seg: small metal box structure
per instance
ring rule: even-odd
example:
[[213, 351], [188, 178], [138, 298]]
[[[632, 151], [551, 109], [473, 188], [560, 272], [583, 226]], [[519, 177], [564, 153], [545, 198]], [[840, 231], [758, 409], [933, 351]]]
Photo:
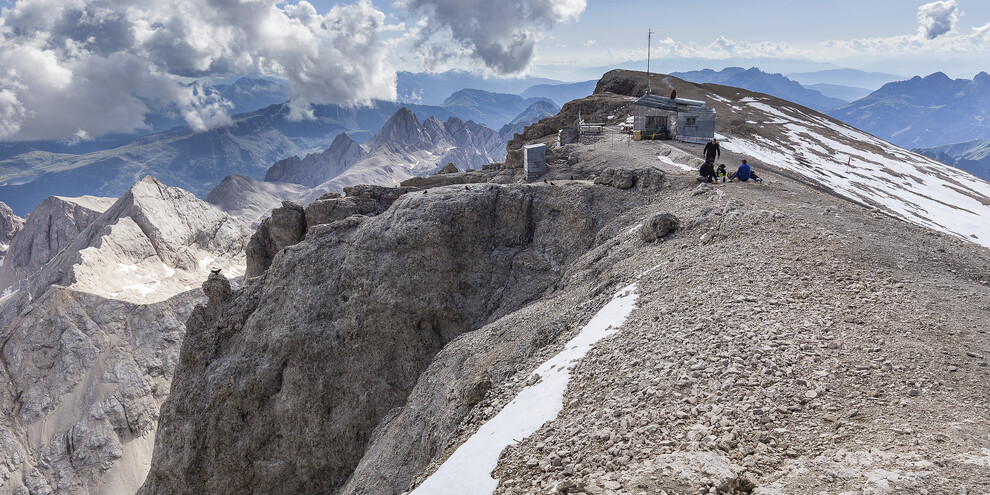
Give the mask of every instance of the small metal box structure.
[[672, 99], [647, 93], [635, 103], [634, 114], [634, 130], [640, 131], [644, 139], [673, 139], [691, 142], [706, 142], [714, 137], [716, 114], [715, 110], [706, 107], [705, 102], [680, 98]]
[[533, 145], [526, 145], [523, 147], [524, 155], [524, 170], [526, 171], [528, 180], [534, 180], [547, 171], [546, 152], [546, 144], [535, 144]]

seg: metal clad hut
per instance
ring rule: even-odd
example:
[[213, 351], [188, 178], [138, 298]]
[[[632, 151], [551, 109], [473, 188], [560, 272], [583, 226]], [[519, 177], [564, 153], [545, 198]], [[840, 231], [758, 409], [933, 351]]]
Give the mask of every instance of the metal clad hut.
[[692, 100], [679, 98], [672, 99], [647, 93], [635, 103], [634, 114], [634, 130], [642, 132], [644, 138], [653, 139], [673, 139], [692, 142], [706, 142], [714, 137], [716, 113], [714, 109], [707, 108], [703, 101]]

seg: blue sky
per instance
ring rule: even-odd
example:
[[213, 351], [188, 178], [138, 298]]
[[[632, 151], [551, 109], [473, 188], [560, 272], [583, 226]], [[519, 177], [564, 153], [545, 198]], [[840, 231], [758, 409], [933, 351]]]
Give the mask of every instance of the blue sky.
[[[765, 56], [782, 60], [800, 59], [870, 70], [883, 70], [907, 76], [942, 71], [954, 77], [971, 77], [982, 70], [990, 70], [988, 43], [963, 42], [959, 38], [990, 24], [990, 3], [985, 0], [958, 0], [943, 3], [952, 5], [956, 19], [951, 31], [925, 43], [912, 44], [902, 38], [917, 35], [919, 30], [919, 7], [937, 2], [902, 0], [874, 0], [796, 1], [792, 0], [669, 2], [630, 0], [620, 2], [589, 0], [576, 20], [555, 24], [538, 44], [532, 71], [538, 75], [544, 65], [589, 65], [602, 66], [645, 58], [647, 31], [654, 31], [655, 48], [660, 57], [678, 55], [713, 60]], [[389, 22], [409, 24], [413, 16], [390, 2], [375, 3], [389, 16]], [[707, 48], [721, 38], [736, 45], [737, 56]], [[313, 1], [318, 10], [329, 10], [337, 1]], [[676, 49], [665, 52], [663, 41], [676, 43]], [[407, 70], [417, 70], [415, 64], [395, 63]], [[853, 42], [861, 46], [855, 50], [840, 45]]]

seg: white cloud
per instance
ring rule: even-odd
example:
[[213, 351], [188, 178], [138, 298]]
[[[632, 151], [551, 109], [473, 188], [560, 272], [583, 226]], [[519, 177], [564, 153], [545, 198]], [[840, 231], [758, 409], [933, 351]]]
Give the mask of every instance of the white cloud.
[[228, 123], [228, 103], [205, 96], [196, 86], [181, 85], [175, 78], [236, 75], [249, 73], [286, 76], [297, 109], [312, 103], [362, 104], [395, 97], [395, 71], [386, 62], [386, 45], [377, 38], [380, 31], [397, 27], [385, 25], [385, 16], [367, 0], [348, 5], [338, 5], [322, 16], [306, 1], [290, 4], [272, 0], [20, 0], [0, 18], [0, 139], [43, 139], [100, 135], [109, 132], [129, 132], [145, 127], [144, 118], [151, 108], [175, 105], [192, 128], [202, 129]]
[[926, 39], [932, 40], [955, 30], [955, 27], [958, 21], [958, 8], [955, 0], [944, 0], [925, 4], [919, 7], [917, 15], [920, 23], [918, 34], [922, 37]]
[[595, 45], [596, 44], [596, 40], [592, 39], [585, 42], [584, 45], [587, 47], [591, 47]]
[[[536, 44], [546, 38], [546, 32], [556, 23], [576, 19], [586, 7], [586, 0], [518, 0], [471, 2], [460, 0], [402, 0], [398, 5], [412, 12], [423, 12], [431, 19], [428, 24], [420, 26], [418, 47], [421, 52], [425, 68], [447, 65], [451, 58], [467, 56], [478, 60], [495, 73], [504, 75], [521, 73], [528, 69], [533, 59]], [[436, 41], [444, 37], [449, 37], [459, 44], [463, 50], [451, 49], [447, 43]]]

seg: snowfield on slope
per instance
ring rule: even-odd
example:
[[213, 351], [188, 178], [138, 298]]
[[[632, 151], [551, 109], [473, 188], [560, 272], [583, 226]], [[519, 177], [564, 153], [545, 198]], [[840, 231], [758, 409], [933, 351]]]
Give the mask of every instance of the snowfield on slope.
[[637, 284], [633, 283], [618, 291], [610, 302], [602, 308], [574, 338], [565, 345], [563, 350], [544, 363], [530, 375], [538, 382], [525, 388], [495, 416], [487, 422], [443, 463], [438, 470], [413, 491], [411, 495], [490, 494], [495, 492], [499, 483], [490, 473], [495, 469], [500, 454], [505, 447], [529, 436], [547, 422], [555, 419], [562, 409], [564, 397], [571, 375], [571, 368], [586, 355], [593, 345], [600, 340], [617, 332], [635, 307], [638, 298]]
[[[951, 234], [990, 248], [990, 184], [968, 173], [903, 149], [854, 128], [797, 108], [786, 106], [775, 107], [757, 98], [748, 97], [741, 100], [748, 118], [763, 114], [763, 118], [751, 118], [747, 120], [762, 122], [748, 135], [717, 135], [725, 149], [808, 177], [839, 194], [862, 204], [880, 208], [902, 220]], [[760, 132], [771, 127], [779, 132]]]

